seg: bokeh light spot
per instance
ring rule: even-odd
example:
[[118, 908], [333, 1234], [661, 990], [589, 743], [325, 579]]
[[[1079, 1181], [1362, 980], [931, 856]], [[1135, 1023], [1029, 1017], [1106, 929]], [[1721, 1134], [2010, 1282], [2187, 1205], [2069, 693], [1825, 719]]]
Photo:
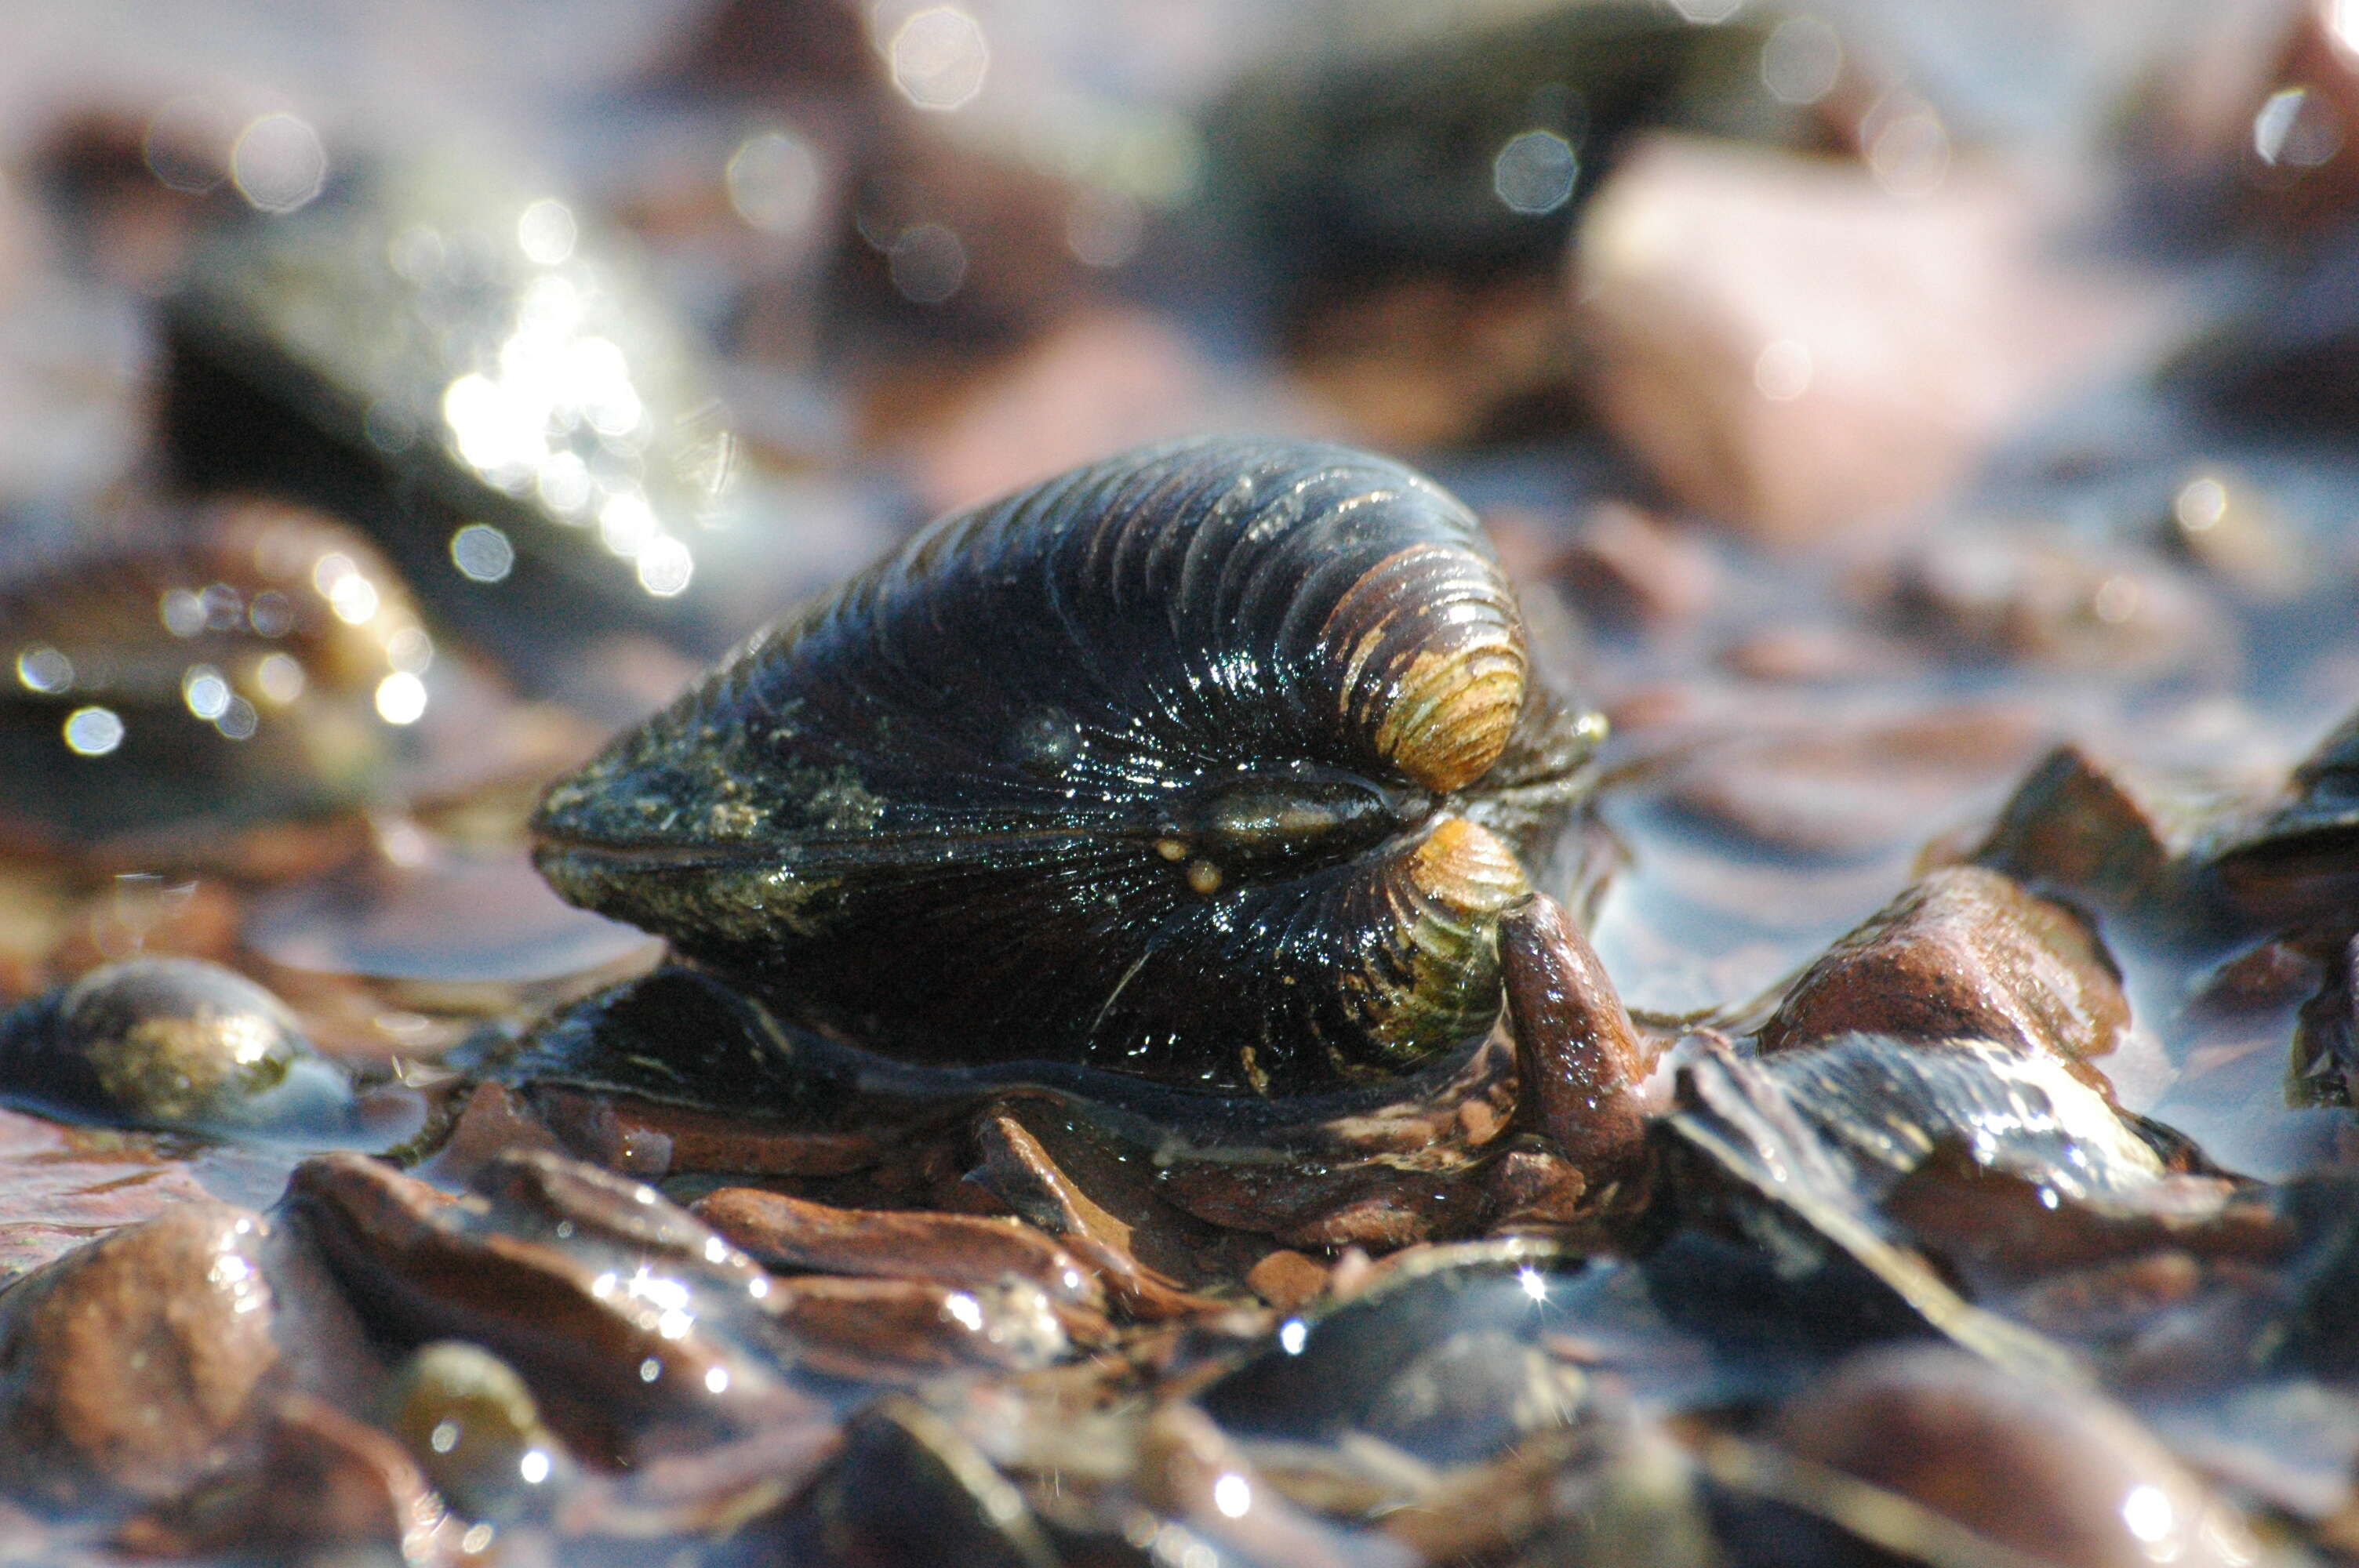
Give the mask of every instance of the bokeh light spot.
[[687, 589], [693, 574], [693, 557], [684, 542], [663, 535], [649, 541], [636, 554], [636, 569], [642, 588], [654, 597], [675, 597]]
[[418, 676], [408, 672], [395, 672], [380, 681], [374, 695], [376, 712], [386, 722], [396, 725], [408, 725], [422, 716], [428, 704], [428, 690]]
[[1506, 143], [1494, 159], [1493, 180], [1495, 195], [1512, 211], [1529, 216], [1553, 211], [1570, 199], [1578, 178], [1579, 166], [1575, 150], [1560, 134], [1535, 128], [1519, 133]]
[[69, 715], [63, 726], [63, 737], [69, 749], [82, 756], [102, 756], [114, 752], [125, 739], [125, 728], [120, 717], [110, 708], [97, 706], [79, 708]]
[[988, 72], [990, 53], [981, 25], [966, 12], [953, 5], [936, 5], [913, 13], [894, 34], [888, 53], [891, 77], [897, 91], [918, 109], [946, 113], [961, 108], [979, 95]]
[[258, 117], [245, 127], [232, 147], [230, 161], [231, 180], [249, 204], [265, 212], [284, 213], [299, 210], [318, 196], [323, 185], [327, 168], [325, 151], [319, 135], [308, 123], [290, 114], [279, 113]]
[[1814, 374], [1813, 358], [1807, 345], [1794, 339], [1778, 339], [1764, 346], [1754, 365], [1754, 381], [1757, 393], [1771, 402], [1790, 402], [1808, 391]]
[[908, 229], [894, 242], [888, 254], [889, 275], [897, 289], [915, 303], [937, 306], [954, 297], [964, 283], [968, 262], [964, 246], [955, 231], [938, 223], [922, 223]]
[[578, 223], [570, 207], [556, 199], [541, 199], [527, 205], [519, 217], [516, 232], [518, 246], [529, 260], [542, 266], [557, 266], [571, 257], [579, 236]]
[[756, 230], [776, 234], [799, 234], [809, 229], [816, 213], [823, 184], [821, 164], [808, 141], [782, 129], [751, 135], [735, 148], [725, 166], [724, 176], [729, 200], [741, 220]]
[[470, 524], [455, 531], [450, 542], [450, 555], [458, 570], [471, 580], [481, 583], [497, 583], [508, 577], [515, 564], [515, 550], [506, 535], [497, 528], [483, 524]]
[[1825, 22], [1814, 16], [1796, 16], [1780, 20], [1763, 45], [1760, 70], [1764, 86], [1780, 102], [1797, 106], [1815, 103], [1833, 89], [1843, 71], [1843, 53], [1837, 33]]

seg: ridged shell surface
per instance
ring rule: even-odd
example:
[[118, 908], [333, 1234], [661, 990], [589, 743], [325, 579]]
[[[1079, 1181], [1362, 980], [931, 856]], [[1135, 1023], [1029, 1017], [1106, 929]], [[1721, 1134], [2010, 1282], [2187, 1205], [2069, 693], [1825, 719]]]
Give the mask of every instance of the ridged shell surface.
[[918, 1061], [1071, 1061], [1217, 1092], [1311, 1093], [1398, 1071], [1486, 1031], [1497, 1009], [1496, 917], [1527, 890], [1515, 847], [1468, 816], [1502, 753], [1555, 754], [1525, 734], [1561, 718], [1528, 690], [1521, 622], [1502, 572], [1470, 514], [1430, 481], [1396, 464], [1341, 448], [1221, 438], [1151, 449], [1084, 468], [934, 525], [893, 557], [756, 640], [689, 694], [551, 790], [538, 820], [541, 870], [568, 899], [645, 926], [805, 1025]]

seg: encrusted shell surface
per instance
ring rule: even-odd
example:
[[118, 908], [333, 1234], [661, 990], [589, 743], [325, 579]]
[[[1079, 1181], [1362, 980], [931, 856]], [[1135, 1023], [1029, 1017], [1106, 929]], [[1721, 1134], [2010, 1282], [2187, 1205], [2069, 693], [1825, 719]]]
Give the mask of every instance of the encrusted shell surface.
[[664, 935], [689, 958], [729, 975], [794, 1021], [904, 1058], [943, 1063], [1055, 1059], [1221, 1092], [1311, 1093], [1397, 1072], [1486, 1032], [1498, 1009], [1496, 919], [1527, 892], [1524, 863], [1562, 818], [1595, 732], [1532, 686], [1516, 603], [1487, 544], [1466, 509], [1408, 469], [1342, 448], [1221, 438], [1150, 449], [1086, 467], [933, 525], [903, 550], [756, 640], [696, 688], [551, 790], [539, 816], [539, 865], [563, 896]]

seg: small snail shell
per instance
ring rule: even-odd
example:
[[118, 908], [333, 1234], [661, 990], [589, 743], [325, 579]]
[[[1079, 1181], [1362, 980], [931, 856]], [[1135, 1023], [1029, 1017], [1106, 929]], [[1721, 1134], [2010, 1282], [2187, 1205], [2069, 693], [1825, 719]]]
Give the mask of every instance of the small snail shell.
[[179, 957], [135, 957], [100, 967], [0, 1016], [0, 1098], [109, 1122], [215, 1134], [316, 1136], [349, 1131], [353, 1115], [352, 1084], [344, 1070], [318, 1053], [280, 1000], [239, 974], [209, 962]]
[[[1316, 1093], [1401, 1071], [1487, 1032], [1498, 1008], [1496, 922], [1528, 889], [1520, 860], [1560, 821], [1594, 732], [1531, 687], [1519, 612], [1496, 559], [1465, 508], [1408, 468], [1342, 448], [1209, 438], [1121, 455], [934, 524], [899, 552], [752, 642], [708, 679], [549, 791], [538, 820], [539, 867], [564, 897], [668, 936], [684, 957], [733, 978], [795, 1021], [889, 1054], [929, 1062], [1061, 1060], [1216, 1092]], [[1513, 775], [1516, 806], [1488, 798], [1495, 775]]]

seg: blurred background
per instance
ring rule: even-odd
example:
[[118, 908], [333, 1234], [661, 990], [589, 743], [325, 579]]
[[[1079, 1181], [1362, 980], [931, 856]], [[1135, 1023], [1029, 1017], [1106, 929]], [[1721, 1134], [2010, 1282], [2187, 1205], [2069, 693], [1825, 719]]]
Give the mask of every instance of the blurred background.
[[[1481, 512], [1524, 588], [1540, 661], [1614, 719], [1602, 839], [1576, 894], [1634, 1004], [1672, 1013], [1754, 997], [1900, 887], [1928, 840], [1984, 822], [2036, 759], [2064, 739], [2233, 791], [2269, 789], [2359, 689], [2351, 432], [2359, 396], [2359, 5], [2274, 0], [1480, 3], [799, 0], [43, 5], [0, 4], [0, 838], [13, 892], [0, 983], [18, 994], [138, 946], [229, 957], [291, 995], [332, 1044], [430, 1052], [492, 1004], [646, 959], [637, 935], [555, 904], [524, 864], [519, 827], [540, 784], [762, 624], [939, 514], [1129, 445], [1189, 431], [1256, 430], [1357, 442], [1422, 464]], [[2225, 1099], [2276, 1091], [2259, 1065]]]

